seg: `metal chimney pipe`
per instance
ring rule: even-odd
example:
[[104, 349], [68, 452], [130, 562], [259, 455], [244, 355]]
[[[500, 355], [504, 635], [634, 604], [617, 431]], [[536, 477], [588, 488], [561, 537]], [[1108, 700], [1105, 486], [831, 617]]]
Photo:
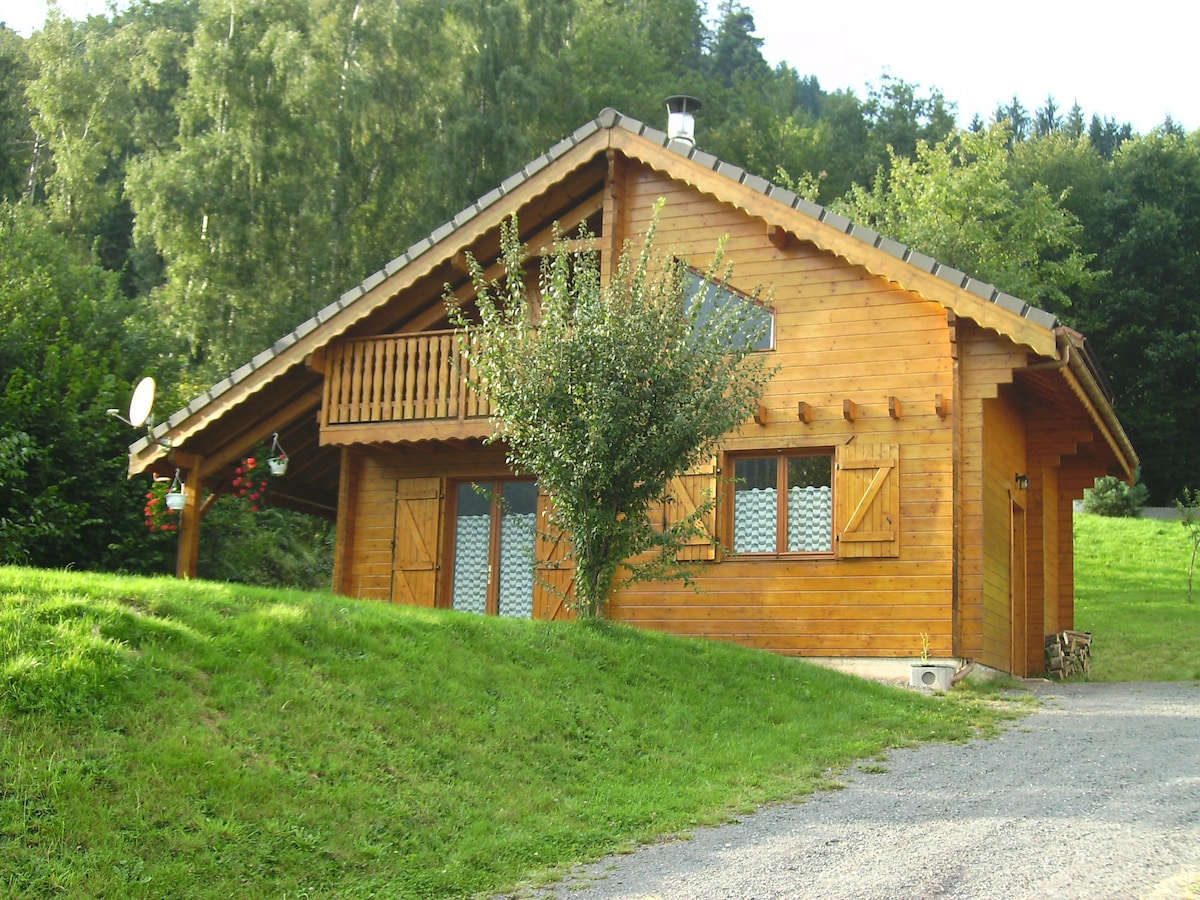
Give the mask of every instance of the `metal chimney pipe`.
[[668, 126], [667, 131], [670, 141], [678, 140], [695, 147], [695, 112], [701, 108], [701, 102], [696, 98], [685, 95], [674, 95], [666, 98], [665, 102], [668, 112]]

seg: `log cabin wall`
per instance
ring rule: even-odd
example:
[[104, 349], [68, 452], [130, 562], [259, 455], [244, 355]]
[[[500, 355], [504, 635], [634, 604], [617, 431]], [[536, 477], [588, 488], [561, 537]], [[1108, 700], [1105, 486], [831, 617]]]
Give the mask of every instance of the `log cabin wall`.
[[701, 270], [709, 263], [718, 235], [729, 234], [725, 258], [734, 264], [733, 286], [748, 292], [759, 284], [772, 290], [776, 340], [771, 361], [782, 366], [764, 396], [765, 424], [750, 422], [728, 440], [720, 461], [722, 504], [717, 520], [718, 538], [729, 546], [733, 517], [731, 480], [736, 454], [863, 448], [896, 448], [899, 509], [893, 556], [838, 558], [840, 554], [747, 554], [697, 564], [695, 589], [675, 582], [637, 585], [616, 593], [608, 613], [615, 619], [682, 634], [715, 637], [788, 654], [839, 657], [890, 657], [918, 655], [926, 633], [933, 657], [952, 656], [953, 418], [939, 400], [953, 397], [950, 333], [945, 310], [810, 245], [769, 235], [766, 224], [643, 167], [631, 167], [626, 199], [631, 231], [644, 230], [655, 198], [666, 197], [658, 232], [659, 247], [673, 247]]
[[358, 448], [346, 451], [352, 462], [342, 467], [343, 486], [339, 522], [346, 522], [346, 536], [338, 541], [336, 591], [348, 596], [428, 606], [444, 605], [442, 583], [447, 484], [456, 479], [470, 480], [509, 476], [501, 447], [413, 449], [398, 446], [392, 449]]

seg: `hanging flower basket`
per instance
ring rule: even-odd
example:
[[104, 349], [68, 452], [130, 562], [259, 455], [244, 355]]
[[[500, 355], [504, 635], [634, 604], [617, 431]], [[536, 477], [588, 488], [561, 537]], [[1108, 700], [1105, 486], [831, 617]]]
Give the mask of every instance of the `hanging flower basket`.
[[146, 495], [146, 503], [144, 509], [146, 527], [152, 532], [174, 532], [178, 530], [179, 510], [183, 507], [185, 499], [178, 473], [175, 479], [168, 483], [165, 479], [154, 482]]
[[184, 492], [185, 486], [181, 478], [179, 469], [176, 469], [175, 475], [165, 496], [165, 500], [168, 510], [177, 512], [184, 508], [186, 500]]
[[266, 503], [269, 484], [266, 474], [258, 466], [258, 459], [254, 456], [250, 456], [243, 459], [237, 469], [231, 484], [231, 496], [247, 499], [253, 512], [259, 512]]
[[278, 439], [278, 431], [272, 435], [271, 455], [267, 461], [270, 472], [272, 476], [282, 476], [286, 473], [288, 465], [288, 456], [281, 446]]

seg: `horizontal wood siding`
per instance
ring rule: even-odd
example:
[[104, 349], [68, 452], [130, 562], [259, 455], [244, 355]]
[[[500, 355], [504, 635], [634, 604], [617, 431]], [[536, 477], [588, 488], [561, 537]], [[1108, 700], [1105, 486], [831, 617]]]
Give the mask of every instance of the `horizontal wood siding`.
[[345, 489], [356, 503], [345, 526], [348, 535], [340, 543], [345, 547], [339, 591], [347, 595], [424, 606], [448, 606], [449, 588], [445, 581], [446, 486], [452, 479], [483, 480], [509, 476], [502, 447], [482, 447], [461, 449], [443, 448], [436, 453], [408, 448], [384, 449], [355, 449], [349, 453], [357, 460], [349, 470], [354, 483]]
[[383, 600], [391, 600], [396, 503], [397, 472], [377, 455], [356, 450], [351, 452], [354, 462], [349, 472], [343, 470], [343, 479], [353, 479], [344, 489], [351, 495], [353, 506], [345, 526], [349, 536], [344, 544], [346, 556], [340, 591], [350, 597]]
[[[764, 302], [775, 311], [776, 344], [768, 362], [782, 366], [765, 395], [766, 425], [749, 422], [726, 442], [726, 452], [800, 448], [832, 450], [841, 445], [895, 447], [898, 509], [882, 513], [897, 518], [896, 557], [877, 555], [891, 544], [879, 539], [863, 550], [874, 555], [859, 559], [825, 557], [733, 558], [696, 563], [695, 588], [675, 583], [637, 585], [617, 593], [609, 608], [614, 618], [650, 628], [728, 640], [792, 655], [893, 657], [919, 654], [922, 634], [929, 634], [932, 655], [951, 655], [952, 539], [952, 421], [937, 414], [936, 398], [953, 396], [949, 330], [943, 309], [808, 244], [795, 242], [781, 249], [770, 241], [765, 223], [642, 168], [632, 166], [625, 200], [630, 230], [641, 233], [649, 223], [651, 203], [660, 195], [667, 200], [658, 225], [658, 243], [702, 270], [708, 266], [719, 235], [728, 234], [725, 258], [734, 265], [733, 286], [747, 292], [762, 284]], [[717, 536], [728, 545], [732, 524], [729, 477], [733, 471], [725, 456]], [[845, 400], [854, 402], [858, 416], [851, 422], [843, 414]], [[799, 421], [799, 403], [806, 403], [809, 424]], [[871, 530], [884, 532], [883, 519], [875, 518]]]

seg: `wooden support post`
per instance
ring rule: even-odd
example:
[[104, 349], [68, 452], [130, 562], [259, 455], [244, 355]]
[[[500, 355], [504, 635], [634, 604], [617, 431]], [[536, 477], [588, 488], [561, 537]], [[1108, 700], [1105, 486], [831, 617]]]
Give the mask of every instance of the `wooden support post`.
[[610, 148], [606, 153], [607, 170], [602, 208], [602, 244], [600, 248], [601, 282], [605, 285], [609, 284], [616, 270], [621, 243], [624, 234], [623, 219], [625, 214], [623, 201], [625, 189], [625, 156]]
[[945, 419], [950, 413], [950, 399], [939, 393], [935, 395], [935, 408], [938, 416]]
[[889, 396], [889, 414], [892, 419], [899, 420], [902, 416], [902, 410], [901, 401], [896, 396]]
[[813, 416], [813, 409], [811, 405], [804, 401], [799, 401], [797, 410], [798, 414], [798, 420], [803, 424], [807, 425], [811, 423]]
[[853, 422], [859, 417], [860, 413], [858, 405], [853, 401], [849, 399], [843, 399], [843, 412], [844, 418], [848, 421]]
[[202, 515], [201, 493], [202, 485], [199, 475], [200, 464], [197, 456], [195, 465], [183, 473], [185, 503], [180, 513], [176, 568], [176, 578], [191, 579], [197, 577], [200, 530]]
[[759, 404], [753, 416], [755, 423], [761, 426], [765, 426], [768, 421], [768, 411], [766, 407], [760, 404]]

